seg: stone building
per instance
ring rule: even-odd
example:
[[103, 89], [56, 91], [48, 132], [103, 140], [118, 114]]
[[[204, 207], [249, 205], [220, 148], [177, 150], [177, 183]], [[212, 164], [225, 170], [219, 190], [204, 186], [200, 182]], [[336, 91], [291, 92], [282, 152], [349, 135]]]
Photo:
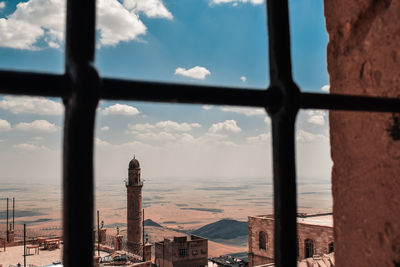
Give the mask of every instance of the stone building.
[[133, 250], [139, 249], [143, 243], [143, 229], [142, 198], [142, 190], [143, 184], [141, 180], [140, 173], [140, 165], [138, 160], [134, 157], [129, 163], [128, 175], [128, 180], [126, 181], [127, 193], [127, 243], [129, 248]]
[[[298, 241], [298, 260], [312, 257], [317, 255], [321, 255], [333, 252], [334, 248], [334, 242], [332, 222], [332, 215], [330, 214], [311, 215], [303, 214], [299, 214], [297, 221]], [[264, 215], [260, 216], [248, 216], [249, 242], [249, 253], [248, 251], [249, 266], [255, 266], [274, 262], [274, 251], [273, 247], [274, 241], [273, 235], [274, 231], [274, 220], [273, 215]]]
[[159, 267], [202, 267], [207, 266], [208, 262], [208, 240], [204, 238], [192, 235], [191, 235], [189, 240], [186, 236], [179, 237], [175, 237], [171, 240], [164, 237], [164, 241], [158, 242], [155, 243], [155, 264]]

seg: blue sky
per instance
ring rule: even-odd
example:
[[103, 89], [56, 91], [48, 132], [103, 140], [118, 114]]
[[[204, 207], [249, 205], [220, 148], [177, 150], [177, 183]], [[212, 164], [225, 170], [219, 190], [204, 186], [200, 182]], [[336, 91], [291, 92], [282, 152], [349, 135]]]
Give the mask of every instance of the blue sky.
[[[264, 88], [269, 86], [265, 4], [262, 0], [98, 0], [96, 66], [102, 76], [144, 80], [152, 80], [185, 83], [224, 85], [236, 87]], [[147, 175], [154, 177], [201, 176], [207, 177], [242, 176], [260, 177], [271, 176], [271, 157], [270, 124], [264, 110], [230, 107], [177, 105], [114, 101], [100, 101], [96, 127], [96, 174], [101, 178], [125, 176], [127, 162], [134, 153], [143, 161]], [[63, 107], [58, 99], [0, 96], [0, 160], [2, 164], [0, 178], [31, 176], [33, 180], [50, 179], [60, 176]], [[62, 73], [64, 64], [64, 0], [0, 1], [0, 68]], [[327, 92], [329, 80], [326, 68], [326, 46], [328, 39], [325, 29], [323, 13], [323, 2], [314, 0], [291, 0], [290, 8], [293, 67], [294, 78], [303, 91]], [[305, 177], [329, 179], [330, 167], [327, 112], [307, 111], [299, 115], [297, 132], [299, 172], [300, 176]], [[27, 161], [28, 174], [15, 163], [21, 160]], [[208, 167], [200, 170], [199, 165]]]

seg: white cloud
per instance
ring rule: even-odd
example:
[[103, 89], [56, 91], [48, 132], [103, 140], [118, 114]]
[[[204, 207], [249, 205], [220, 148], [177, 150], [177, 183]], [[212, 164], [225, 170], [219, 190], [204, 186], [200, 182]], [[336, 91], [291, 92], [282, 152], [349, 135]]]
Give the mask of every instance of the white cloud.
[[19, 144], [13, 145], [14, 148], [25, 151], [34, 151], [43, 150], [47, 151], [50, 149], [45, 146], [32, 144], [30, 143], [21, 143], [23, 144]]
[[5, 120], [1, 119], [0, 120], [0, 132], [3, 131], [7, 131], [11, 130], [11, 126], [9, 122]]
[[102, 110], [102, 114], [105, 115], [136, 115], [140, 113], [137, 108], [128, 105], [122, 104], [115, 104], [113, 105], [108, 107]]
[[226, 132], [230, 132], [237, 133], [241, 132], [241, 129], [237, 124], [235, 120], [225, 120], [227, 121], [216, 123], [214, 124], [210, 127], [208, 132], [211, 134], [217, 134]]
[[329, 92], [330, 90], [330, 85], [325, 85], [321, 87], [321, 90], [325, 92]]
[[137, 138], [141, 140], [162, 141], [169, 141], [176, 140], [176, 136], [174, 134], [167, 132], [147, 132], [145, 133], [140, 133], [136, 135]]
[[164, 130], [169, 130], [169, 129], [177, 131], [189, 131], [193, 129], [191, 128], [198, 128], [202, 126], [198, 123], [179, 123], [172, 121], [167, 120], [169, 121], [164, 121], [156, 123], [156, 127], [166, 129]]
[[31, 97], [23, 96], [25, 97], [4, 96], [0, 103], [0, 108], [7, 110], [14, 114], [27, 114], [50, 115], [59, 115], [63, 114], [64, 109], [62, 104], [43, 97]]
[[265, 143], [271, 139], [271, 133], [264, 133], [257, 136], [248, 137], [246, 138], [247, 142], [254, 144], [263, 143]]
[[250, 3], [254, 5], [264, 4], [264, 0], [211, 0], [210, 3], [213, 4], [220, 4], [233, 3], [233, 6], [237, 6], [237, 3]]
[[0, 1], [0, 9], [1, 9], [5, 8], [6, 4], [3, 0], [1, 3]]
[[[59, 48], [64, 42], [65, 17], [66, 11], [66, 4], [64, 0], [28, 0], [17, 5], [16, 10], [5, 18], [0, 18], [0, 46], [19, 49], [37, 50], [44, 47], [38, 45], [38, 40], [43, 40], [48, 47], [55, 48]], [[161, 0], [139, 1], [125, 1], [130, 8], [125, 7], [117, 0], [99, 0], [97, 3], [97, 23], [96, 27], [100, 34], [100, 44], [106, 46], [111, 46], [119, 43], [138, 39], [142, 35], [146, 34], [147, 28], [139, 18], [138, 12], [143, 12], [149, 17], [159, 17], [172, 19], [172, 14], [166, 9]]]
[[240, 79], [242, 82], [246, 82], [247, 80], [248, 79], [244, 76], [241, 76]]
[[209, 110], [213, 108], [215, 106], [211, 105], [204, 105], [201, 107], [205, 110]]
[[236, 113], [243, 114], [247, 116], [264, 115], [266, 115], [266, 113], [265, 109], [261, 108], [255, 108], [239, 107], [223, 106], [225, 107], [221, 107], [221, 110], [225, 112], [231, 112]]
[[301, 129], [297, 131], [296, 136], [296, 140], [300, 142], [307, 142], [305, 143], [319, 141], [326, 139], [327, 139], [327, 137], [321, 134], [314, 134]]
[[38, 132], [50, 133], [55, 132], [59, 129], [58, 128], [56, 125], [45, 120], [36, 120], [30, 123], [25, 123], [25, 122], [17, 124], [15, 127], [15, 129], [23, 131]]
[[111, 45], [115, 45], [123, 41], [129, 41], [134, 40], [138, 38], [138, 36], [146, 34], [147, 28], [139, 18], [137, 14], [133, 12], [129, 12], [121, 3], [116, 0], [98, 0], [97, 3], [97, 10], [98, 22], [97, 27], [100, 31], [100, 43], [106, 46]]
[[312, 124], [320, 125], [324, 125], [325, 121], [324, 116], [325, 116], [325, 112], [321, 110], [310, 110], [308, 111], [307, 112], [308, 117], [307, 122], [308, 122]]
[[102, 140], [96, 137], [95, 140], [95, 145], [101, 147], [111, 146], [112, 145], [108, 142]]
[[106, 126], [103, 127], [99, 130], [104, 131], [109, 131], [110, 129], [110, 127]]
[[127, 9], [131, 10], [136, 13], [142, 12], [147, 16], [151, 18], [163, 18], [172, 19], [173, 17], [172, 15], [165, 6], [162, 0], [145, 0], [147, 1], [139, 0], [123, 0], [123, 4]]
[[128, 124], [128, 129], [136, 133], [139, 132], [156, 130], [169, 132], [172, 131], [176, 131], [181, 132], [190, 131], [194, 128], [198, 128], [202, 126], [198, 123], [185, 123], [187, 122], [180, 123], [168, 120], [169, 121], [164, 121], [158, 122], [154, 124], [147, 123], [143, 124], [133, 124], [135, 125]]
[[136, 138], [143, 141], [158, 142], [169, 142], [173, 141], [174, 144], [180, 143], [184, 144], [193, 143], [191, 144], [198, 142], [199, 140], [194, 137], [190, 134], [185, 132], [183, 133], [176, 133], [170, 132], [163, 131], [159, 132], [150, 132], [138, 133], [135, 135], [135, 139]]
[[137, 139], [145, 141], [160, 142], [169, 142], [174, 141], [174, 143], [194, 143], [200, 141], [191, 135], [192, 134], [187, 133], [191, 131], [195, 128], [199, 128], [202, 126], [198, 123], [188, 123], [186, 122], [180, 123], [168, 120], [169, 121], [163, 121], [152, 124], [148, 123], [142, 124], [128, 124], [128, 132], [134, 134]]
[[269, 115], [267, 115], [264, 120], [264, 122], [268, 125], [272, 124], [271, 123], [271, 119]]
[[196, 66], [190, 69], [187, 69], [179, 67], [175, 70], [175, 75], [179, 75], [196, 79], [204, 80], [206, 77], [206, 76], [211, 74], [211, 72], [207, 69], [204, 67]]
[[28, 0], [30, 1], [18, 3], [15, 11], [6, 18], [0, 18], [0, 46], [21, 49], [27, 49], [34, 50], [39, 48], [35, 44], [40, 38], [44, 38], [45, 42], [62, 42], [64, 39], [64, 28], [65, 6], [65, 2], [61, 0]]

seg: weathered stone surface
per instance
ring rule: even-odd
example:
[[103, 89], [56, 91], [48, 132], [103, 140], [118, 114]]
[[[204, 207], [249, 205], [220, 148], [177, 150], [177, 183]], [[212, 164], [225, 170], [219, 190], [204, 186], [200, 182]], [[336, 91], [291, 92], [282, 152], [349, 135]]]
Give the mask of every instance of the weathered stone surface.
[[[251, 267], [274, 262], [274, 250], [273, 246], [274, 242], [274, 220], [272, 216], [248, 216], [249, 242], [249, 249], [248, 253], [249, 265]], [[298, 240], [298, 260], [301, 260], [305, 258], [305, 242], [308, 238], [313, 241], [314, 247], [313, 254], [321, 256], [325, 254], [329, 253], [329, 244], [333, 243], [333, 231], [332, 227], [319, 225], [313, 225], [297, 222]], [[260, 248], [260, 232], [266, 233], [266, 242], [265, 249]]]
[[[393, 125], [392, 114], [348, 112], [330, 112], [331, 157], [334, 163], [332, 174], [333, 205], [335, 238], [335, 254], [337, 266], [397, 266], [400, 262], [400, 141], [394, 141], [387, 130]], [[324, 0], [326, 22], [329, 38], [327, 54], [331, 93], [397, 97], [400, 93], [400, 1], [382, 0]]]
[[158, 242], [155, 243], [155, 264], [160, 267], [202, 267], [207, 265], [208, 259], [208, 240], [204, 238], [192, 235], [189, 240], [186, 236], [174, 237], [173, 240], [164, 237], [164, 241]]

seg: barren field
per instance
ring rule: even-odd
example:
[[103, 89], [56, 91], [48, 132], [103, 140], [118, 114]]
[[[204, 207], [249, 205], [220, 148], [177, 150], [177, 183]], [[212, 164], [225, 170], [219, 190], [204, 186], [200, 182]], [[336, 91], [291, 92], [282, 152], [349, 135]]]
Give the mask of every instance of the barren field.
[[[145, 178], [143, 190], [143, 204], [145, 219], [150, 219], [169, 229], [163, 229], [155, 227], [146, 227], [145, 231], [148, 235], [151, 242], [159, 241], [166, 237], [171, 237], [180, 233], [172, 230], [185, 231], [197, 229], [205, 225], [225, 218], [229, 218], [241, 221], [247, 221], [247, 216], [252, 215], [268, 214], [272, 212], [272, 184], [270, 179], [228, 178], [203, 179], [199, 178], [175, 179], [153, 179]], [[12, 208], [12, 198], [15, 197], [16, 202], [15, 225], [20, 235], [23, 223], [27, 225], [28, 232], [39, 235], [61, 235], [62, 211], [62, 192], [60, 184], [0, 183], [0, 190], [2, 197], [0, 201], [0, 231], [5, 231], [6, 203], [5, 198], [10, 197], [9, 207]], [[95, 200], [95, 209], [100, 211], [100, 219], [111, 234], [115, 232], [117, 225], [123, 233], [126, 228], [126, 188], [122, 179], [109, 179], [96, 182]], [[311, 183], [303, 182], [298, 185], [298, 198], [299, 212], [331, 212], [331, 194], [329, 182]], [[209, 241], [210, 256], [246, 251], [248, 247], [214, 243]], [[9, 216], [9, 223], [13, 222], [11, 210]]]

